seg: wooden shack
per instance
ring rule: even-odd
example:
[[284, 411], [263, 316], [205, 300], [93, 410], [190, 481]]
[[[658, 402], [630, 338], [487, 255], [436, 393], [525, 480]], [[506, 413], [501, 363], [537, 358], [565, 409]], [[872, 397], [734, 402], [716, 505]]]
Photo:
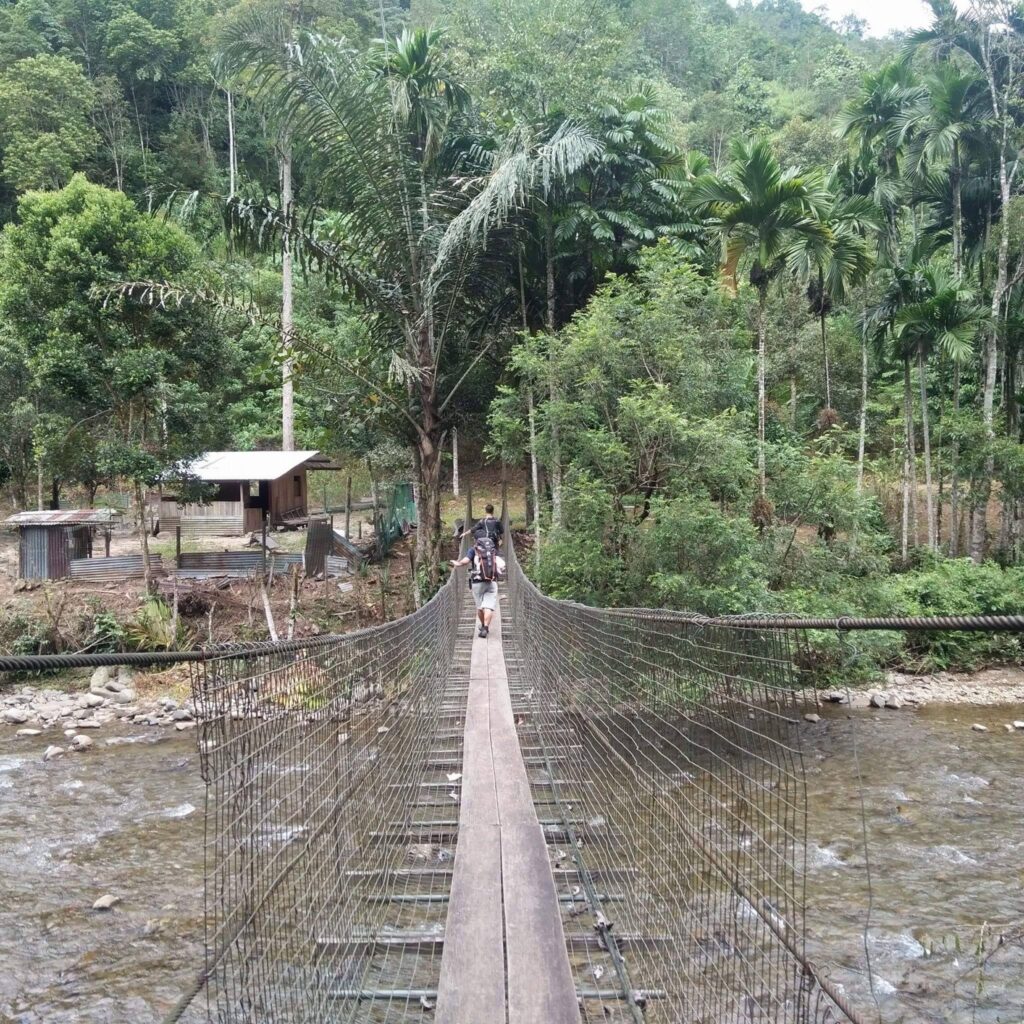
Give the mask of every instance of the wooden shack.
[[96, 509], [26, 511], [14, 514], [6, 520], [5, 525], [18, 531], [19, 537], [19, 577], [23, 579], [62, 579], [71, 575], [71, 561], [92, 557], [93, 534], [97, 529], [109, 531], [122, 515], [116, 509]]
[[237, 536], [259, 531], [265, 516], [271, 528], [294, 528], [306, 525], [309, 517], [307, 472], [311, 469], [330, 470], [339, 468], [317, 451], [211, 451], [182, 469], [184, 473], [214, 487], [214, 492], [207, 502], [179, 504], [176, 496], [163, 494], [160, 504], [160, 531], [173, 531], [180, 526], [183, 536]]

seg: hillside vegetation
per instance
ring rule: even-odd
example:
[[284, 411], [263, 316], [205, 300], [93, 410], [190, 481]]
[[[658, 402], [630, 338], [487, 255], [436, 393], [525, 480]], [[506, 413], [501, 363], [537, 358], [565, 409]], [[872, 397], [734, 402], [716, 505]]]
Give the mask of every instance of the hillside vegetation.
[[[1020, 613], [1024, 600], [1024, 454], [1021, 419], [1024, 259], [1020, 159], [1023, 123], [1024, 23], [1013, 4], [932, 0], [932, 26], [910, 38], [866, 39], [855, 17], [831, 25], [790, 0], [386, 0], [292, 3], [161, 0], [19, 0], [0, 9], [0, 473], [18, 508], [117, 486], [141, 498], [184, 460], [208, 448], [309, 447], [419, 483], [418, 575], [425, 594], [443, 579], [442, 493], [449, 485], [453, 441], [525, 472], [534, 545], [529, 569], [548, 593], [585, 601], [730, 613], [762, 610], [830, 614]], [[922, 638], [911, 650], [900, 636], [863, 640], [867, 661], [969, 667], [1020, 655], [1006, 638]], [[850, 661], [833, 637], [818, 646], [832, 668]]]

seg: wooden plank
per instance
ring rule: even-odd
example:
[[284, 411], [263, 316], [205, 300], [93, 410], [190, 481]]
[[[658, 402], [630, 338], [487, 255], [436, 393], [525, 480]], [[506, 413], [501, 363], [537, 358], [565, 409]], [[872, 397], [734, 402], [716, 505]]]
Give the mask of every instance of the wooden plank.
[[498, 807], [502, 825], [502, 887], [506, 897], [504, 904], [508, 1005], [508, 1024], [579, 1024], [581, 1019], [575, 986], [568, 958], [560, 906], [551, 867], [545, 837], [536, 814], [526, 768], [515, 727], [501, 640], [500, 609], [491, 628], [491, 637], [498, 641], [488, 653], [494, 684], [491, 688], [491, 747], [494, 754]]
[[442, 958], [436, 1020], [445, 1024], [580, 1024], [580, 1014], [545, 836], [534, 807], [526, 764], [515, 727], [503, 650], [500, 611], [495, 614], [488, 639], [473, 641], [461, 758], [451, 758], [462, 766], [458, 840]]
[[505, 1020], [505, 987], [501, 871], [501, 841], [493, 763], [490, 757], [489, 707], [490, 697], [486, 674], [486, 650], [476, 643], [472, 654], [461, 767], [462, 780], [458, 839], [447, 918], [435, 1018], [441, 1024], [499, 1024]]

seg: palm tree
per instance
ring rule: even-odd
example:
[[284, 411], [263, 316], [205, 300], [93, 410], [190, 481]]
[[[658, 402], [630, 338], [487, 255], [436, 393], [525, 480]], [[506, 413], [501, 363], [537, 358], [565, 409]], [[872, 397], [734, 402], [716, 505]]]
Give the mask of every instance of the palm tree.
[[737, 291], [739, 264], [746, 254], [752, 256], [748, 279], [758, 292], [758, 461], [759, 489], [762, 511], [766, 512], [765, 431], [766, 406], [765, 383], [766, 359], [765, 309], [769, 283], [795, 243], [824, 247], [830, 235], [817, 216], [824, 199], [822, 183], [814, 177], [804, 177], [797, 168], [783, 170], [766, 140], [736, 141], [731, 146], [731, 163], [721, 175], [703, 175], [694, 182], [688, 199], [692, 206], [706, 216], [708, 227], [721, 237], [723, 257], [722, 270], [733, 292]]
[[924, 460], [929, 549], [937, 551], [938, 543], [936, 520], [932, 489], [932, 475], [926, 363], [931, 354], [938, 351], [958, 365], [973, 354], [973, 342], [982, 321], [982, 309], [975, 303], [973, 293], [966, 289], [940, 265], [932, 264], [923, 268], [918, 278], [918, 297], [901, 308], [893, 319], [892, 332], [899, 345], [906, 365], [915, 357], [918, 367]]
[[826, 415], [832, 412], [831, 380], [826, 331], [826, 317], [835, 304], [846, 300], [851, 290], [866, 279], [872, 265], [872, 258], [866, 236], [880, 227], [880, 211], [867, 196], [844, 194], [839, 176], [833, 175], [828, 180], [817, 212], [819, 220], [826, 233], [824, 240], [814, 236], [803, 236], [790, 250], [787, 257], [791, 268], [807, 284], [810, 309], [819, 317], [825, 381]]
[[[953, 273], [956, 283], [963, 280], [964, 264], [963, 172], [965, 152], [977, 151], [987, 144], [992, 124], [988, 109], [985, 82], [974, 67], [962, 68], [948, 61], [938, 65], [925, 81], [927, 96], [904, 116], [901, 132], [913, 134], [913, 141], [908, 152], [911, 170], [920, 175], [927, 174], [931, 168], [948, 164], [948, 181], [944, 181], [952, 210], [951, 224]], [[959, 443], [954, 439], [951, 451], [950, 513], [952, 524], [949, 552], [955, 558], [959, 552]], [[954, 360], [952, 398], [954, 412], [959, 409], [961, 360]]]
[[323, 205], [298, 212], [282, 211], [253, 198], [237, 197], [229, 206], [230, 225], [236, 239], [264, 249], [286, 234], [303, 263], [321, 268], [362, 312], [376, 351], [369, 362], [332, 355], [346, 373], [362, 383], [368, 400], [387, 403], [406, 430], [416, 458], [420, 485], [418, 554], [434, 582], [438, 578], [441, 552], [440, 470], [448, 404], [484, 351], [469, 351], [462, 330], [491, 285], [475, 240], [456, 248], [443, 246], [444, 235], [468, 200], [459, 175], [468, 165], [456, 129], [464, 93], [455, 87], [434, 33], [414, 32], [366, 58], [339, 41], [300, 32], [287, 48], [272, 43], [283, 35], [277, 24], [284, 12], [253, 7], [225, 32], [219, 63], [222, 81], [242, 76], [271, 113], [311, 155]]
[[908, 111], [917, 107], [925, 95], [922, 87], [917, 83], [910, 65], [905, 62], [894, 62], [864, 77], [859, 94], [844, 106], [836, 123], [840, 136], [856, 141], [860, 163], [874, 165], [879, 180], [876, 191], [885, 214], [888, 227], [883, 248], [890, 255], [894, 253], [897, 241], [896, 230], [899, 208], [898, 202], [902, 148], [907, 139], [901, 130]]
[[954, 275], [958, 281], [963, 278], [963, 159], [965, 150], [976, 150], [986, 142], [991, 127], [984, 81], [974, 68], [963, 69], [952, 63], [943, 63], [928, 75], [924, 83], [925, 93], [896, 120], [901, 142], [909, 137], [908, 164], [912, 173], [921, 174], [936, 166], [948, 165], [948, 185], [952, 206], [952, 251]]

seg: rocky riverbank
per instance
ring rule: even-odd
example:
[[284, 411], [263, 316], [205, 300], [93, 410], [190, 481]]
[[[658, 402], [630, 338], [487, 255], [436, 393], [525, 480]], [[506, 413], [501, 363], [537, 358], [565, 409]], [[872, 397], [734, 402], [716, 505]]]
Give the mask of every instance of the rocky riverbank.
[[15, 736], [28, 738], [52, 734], [53, 742], [43, 754], [44, 760], [50, 760], [69, 752], [81, 752], [93, 747], [105, 726], [133, 724], [186, 731], [195, 727], [195, 708], [190, 700], [180, 701], [166, 695], [141, 696], [135, 686], [135, 679], [131, 669], [99, 667], [92, 673], [87, 691], [68, 691], [27, 685], [0, 698], [0, 723], [16, 730]]
[[854, 708], [898, 709], [920, 707], [930, 704], [953, 704], [971, 706], [991, 706], [1024, 704], [1024, 668], [1016, 666], [1005, 666], [967, 675], [940, 672], [932, 675], [913, 675], [889, 672], [883, 685], [865, 689], [836, 689], [817, 692], [819, 701], [847, 705]]

